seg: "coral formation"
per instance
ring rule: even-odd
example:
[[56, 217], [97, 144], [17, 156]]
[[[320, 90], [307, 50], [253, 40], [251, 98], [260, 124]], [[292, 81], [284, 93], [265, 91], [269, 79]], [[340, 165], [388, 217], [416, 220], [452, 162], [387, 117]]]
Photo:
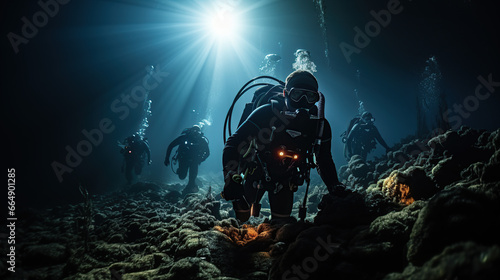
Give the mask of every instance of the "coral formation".
[[[406, 139], [385, 157], [365, 162], [354, 156], [348, 165], [340, 168], [340, 177], [349, 188], [328, 194], [318, 178], [313, 178], [308, 203], [308, 219], [303, 223], [293, 219], [283, 222], [268, 220], [264, 215], [241, 224], [231, 216], [231, 205], [216, 196], [221, 186], [200, 186], [200, 193], [182, 197], [178, 191], [182, 186], [142, 182], [113, 193], [92, 197], [92, 230], [88, 232], [86, 249], [76, 223], [82, 220], [81, 205], [70, 205], [42, 210], [25, 209], [19, 219], [19, 273], [23, 279], [307, 279], [324, 279], [324, 275], [337, 279], [490, 279], [498, 277], [500, 260], [500, 188], [498, 168], [500, 163], [500, 130], [489, 132], [462, 127], [459, 131], [447, 131], [428, 140]], [[300, 190], [296, 196], [294, 216], [302, 198]], [[270, 213], [265, 199], [262, 203], [262, 213]]]

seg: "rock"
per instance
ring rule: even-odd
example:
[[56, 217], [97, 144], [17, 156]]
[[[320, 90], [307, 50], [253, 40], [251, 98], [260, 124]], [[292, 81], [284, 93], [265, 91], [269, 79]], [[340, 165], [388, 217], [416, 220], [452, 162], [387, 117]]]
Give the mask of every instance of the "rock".
[[209, 249], [205, 247], [205, 248], [198, 249], [195, 256], [200, 258], [202, 259], [210, 262], [212, 259], [211, 253]]
[[412, 166], [405, 171], [404, 174], [407, 178], [406, 182], [407, 182], [410, 187], [409, 195], [417, 200], [430, 198], [431, 196], [435, 194], [438, 190], [433, 182], [427, 175], [425, 171], [422, 167]]
[[490, 144], [495, 150], [496, 151], [500, 150], [500, 129], [497, 129], [497, 130], [491, 133], [488, 139], [488, 141]]
[[485, 163], [480, 162], [476, 162], [476, 163], [470, 165], [460, 173], [461, 178], [468, 181], [473, 181], [481, 178], [483, 174]]
[[426, 262], [421, 267], [410, 265], [405, 268], [403, 272], [399, 273], [392, 273], [387, 275], [383, 280], [409, 280], [426, 279], [430, 280], [449, 279], [497, 279], [500, 274], [500, 248], [498, 245], [490, 246], [486, 246], [471, 242], [452, 244], [445, 248], [442, 252]]
[[317, 225], [325, 225], [323, 224], [335, 225], [341, 227], [350, 227], [361, 224], [368, 223], [370, 219], [370, 216], [367, 208], [365, 204], [364, 197], [358, 193], [349, 191], [346, 190], [342, 197], [340, 196], [328, 194], [324, 195], [322, 201], [318, 207], [320, 210], [314, 219], [314, 223]]
[[257, 252], [251, 254], [250, 261], [252, 266], [252, 270], [259, 272], [261, 272], [257, 274], [261, 277], [263, 273], [267, 278], [267, 273], [271, 266], [272, 262], [270, 255], [268, 252]]
[[413, 158], [417, 158], [420, 154], [424, 154], [422, 153], [430, 150], [430, 148], [424, 142], [418, 139], [414, 139], [408, 143], [404, 144], [399, 151], [400, 151], [405, 155], [409, 156]]
[[432, 170], [432, 178], [440, 188], [444, 188], [448, 185], [456, 181], [461, 179], [460, 175], [462, 170], [462, 165], [456, 161], [453, 157], [449, 158], [446, 158], [440, 161]]
[[383, 161], [378, 163], [375, 165], [375, 171], [380, 174], [384, 173], [386, 170], [390, 168], [389, 162], [387, 161]]
[[210, 251], [212, 257], [211, 262], [221, 270], [221, 274], [225, 276], [237, 277], [241, 276], [241, 269], [239, 267], [243, 261], [240, 253], [239, 253], [237, 245], [232, 241], [230, 237], [218, 230], [213, 230], [205, 232], [205, 237], [208, 241], [208, 245], [207, 247]]
[[116, 262], [109, 266], [109, 269], [112, 274], [122, 275], [124, 276], [126, 275], [131, 276], [130, 273], [136, 272], [147, 271], [147, 274], [151, 274], [151, 269], [156, 269], [162, 264], [170, 262], [170, 258], [168, 255], [161, 253], [155, 253], [148, 255], [133, 255], [128, 262]]
[[480, 179], [482, 183], [500, 182], [500, 171], [499, 173], [500, 168], [500, 163], [492, 163], [494, 164], [489, 164], [485, 166], [484, 167], [483, 172]]
[[288, 248], [284, 254], [273, 264], [269, 273], [269, 279], [295, 279], [292, 277], [300, 277], [300, 279], [323, 279], [325, 272], [329, 271], [331, 264], [331, 260], [340, 254], [340, 245], [337, 241], [332, 233], [333, 227], [329, 226], [321, 226], [317, 227], [313, 227], [303, 231], [297, 238]]
[[400, 211], [394, 211], [385, 215], [378, 217], [370, 224], [369, 228], [360, 232], [350, 241], [350, 245], [344, 254], [347, 260], [352, 260], [353, 264], [362, 271], [377, 271], [384, 274], [391, 271], [403, 269], [407, 264], [405, 257], [407, 252], [407, 244], [413, 225], [417, 219], [418, 214], [420, 210], [426, 203], [422, 201], [418, 201], [404, 208]]
[[379, 180], [377, 184], [372, 184], [367, 188], [365, 198], [365, 203], [369, 213], [372, 215], [378, 216], [386, 214], [392, 211], [401, 210], [401, 205], [394, 203], [386, 197], [382, 191], [383, 181], [385, 180], [381, 179], [383, 180]]
[[124, 234], [116, 233], [118, 234], [113, 234], [108, 240], [109, 243], [123, 243], [125, 239], [123, 235]]
[[127, 242], [133, 242], [143, 237], [145, 235], [144, 234], [141, 229], [141, 224], [138, 222], [132, 222], [127, 226], [126, 237]]
[[182, 198], [182, 194], [178, 191], [172, 190], [170, 191], [168, 191], [168, 192], [164, 197], [165, 200], [170, 203], [175, 203], [181, 199]]
[[93, 218], [94, 218], [94, 221], [96, 225], [100, 225], [106, 221], [108, 217], [104, 214], [99, 212], [95, 214]]
[[312, 226], [310, 224], [302, 223], [290, 223], [284, 225], [280, 228], [278, 230], [276, 234], [275, 241], [280, 242], [287, 244], [291, 243], [291, 242], [295, 241], [296, 237], [304, 230]]
[[208, 246], [208, 242], [206, 238], [204, 238], [204, 234], [199, 232], [195, 232], [189, 229], [185, 229], [180, 232], [179, 240], [175, 251], [175, 255], [179, 257], [195, 256], [198, 250], [202, 249]]
[[428, 141], [427, 145], [433, 149], [435, 155], [437, 154], [441, 155], [444, 154], [444, 151], [448, 151], [452, 154], [459, 151], [460, 145], [460, 137], [457, 131], [448, 130], [444, 133], [436, 136]]
[[130, 246], [125, 245], [121, 244], [111, 244], [103, 242], [97, 242], [99, 243], [91, 244], [95, 247], [90, 249], [90, 255], [97, 260], [105, 262], [116, 262], [127, 259], [131, 255]]
[[136, 193], [152, 191], [152, 192], [157, 193], [160, 191], [161, 191], [161, 187], [153, 183], [145, 182], [137, 182], [131, 186], [125, 191], [130, 194], [136, 194]]
[[351, 174], [356, 177], [362, 178], [366, 177], [367, 174], [370, 169], [369, 167], [362, 159], [359, 155], [354, 155], [350, 160], [348, 165], [350, 170]]
[[247, 275], [243, 278], [241, 279], [244, 280], [267, 280], [268, 278], [268, 274], [266, 272], [258, 271], [256, 272], [254, 272]]
[[35, 245], [29, 245], [23, 248], [21, 255], [23, 265], [37, 267], [46, 266], [50, 266], [58, 264], [63, 264], [66, 260], [69, 255], [69, 251], [62, 244], [54, 243], [49, 244]]
[[154, 270], [148, 270], [136, 272], [129, 273], [121, 275], [113, 274], [112, 274], [114, 278], [131, 280], [135, 280], [152, 279], [156, 274], [157, 276], [158, 270], [156, 269], [152, 269]]
[[287, 246], [285, 242], [276, 242], [271, 246], [270, 255], [270, 256], [275, 257], [282, 255], [286, 250]]
[[188, 280], [210, 280], [221, 275], [221, 271], [213, 264], [199, 258], [195, 257], [188, 257], [180, 260], [174, 263], [171, 267], [167, 274], [157, 279]]
[[348, 169], [348, 165], [344, 165], [340, 167], [339, 170], [338, 174], [339, 178], [340, 181], [344, 181], [347, 180], [348, 176], [349, 176]]
[[[140, 183], [114, 193], [92, 197], [94, 208], [94, 219], [88, 230], [88, 248], [84, 251], [81, 233], [75, 232], [75, 221], [82, 221], [81, 204], [55, 207], [51, 210], [19, 212], [19, 225], [15, 222], [19, 243], [19, 275], [27, 279], [214, 279], [218, 280], [253, 279], [324, 279], [326, 274], [330, 279], [404, 279], [440, 279], [462, 277], [477, 279], [488, 278], [498, 265], [500, 209], [500, 129], [492, 133], [463, 128], [456, 132], [449, 131], [430, 140], [431, 147], [423, 146], [424, 140], [408, 137], [385, 156], [365, 162], [356, 156], [338, 172], [348, 188], [336, 188], [326, 195], [327, 189], [319, 176], [312, 176], [307, 207], [308, 220], [298, 223], [296, 218], [304, 187], [297, 192], [291, 219], [269, 220], [262, 216], [270, 214], [268, 198], [262, 200], [261, 216], [242, 223], [233, 218], [231, 203], [216, 198], [223, 186], [207, 187], [223, 180], [220, 173], [215, 180], [202, 180], [206, 187], [182, 199], [178, 190], [181, 186]], [[415, 201], [409, 205], [395, 203], [382, 192], [395, 194], [399, 200], [404, 190]], [[6, 263], [1, 263], [1, 270], [6, 271]]]
[[435, 195], [421, 211], [411, 233], [408, 245], [408, 252], [407, 256], [409, 261], [416, 265], [421, 265], [449, 245], [463, 241], [474, 241], [480, 244], [489, 245], [498, 244], [498, 236], [500, 236], [500, 202], [498, 197], [489, 197], [481, 193], [461, 188], [457, 188], [449, 191], [443, 191]]
[[397, 243], [405, 243], [408, 241], [411, 231], [420, 211], [426, 204], [424, 201], [417, 201], [411, 205], [402, 209], [401, 211], [395, 211], [379, 217], [374, 220], [370, 225], [369, 230], [369, 234], [379, 241], [389, 241]]
[[427, 176], [423, 168], [413, 166], [402, 172], [398, 170], [394, 170], [389, 177], [379, 182], [377, 187], [382, 189], [381, 190], [385, 196], [393, 201], [402, 205], [408, 205], [412, 203], [417, 199], [425, 199], [430, 197], [437, 192], [434, 182]]
[[500, 150], [496, 150], [492, 156], [491, 156], [489, 161], [484, 167], [482, 171], [482, 173], [480, 177], [481, 182], [484, 183], [499, 182], [500, 180], [500, 172], [497, 171], [500, 170]]

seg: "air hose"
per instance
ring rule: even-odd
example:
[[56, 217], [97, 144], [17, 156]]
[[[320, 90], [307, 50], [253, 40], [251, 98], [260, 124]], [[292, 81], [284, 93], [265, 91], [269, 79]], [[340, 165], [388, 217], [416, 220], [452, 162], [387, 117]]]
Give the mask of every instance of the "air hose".
[[275, 85], [268, 83], [260, 83], [254, 84], [248, 87], [248, 85], [257, 80], [262, 79], [270, 79], [275, 81], [284, 86], [284, 82], [278, 79], [271, 76], [259, 76], [252, 79], [243, 85], [241, 89], [239, 90], [232, 103], [232, 104], [229, 109], [224, 122], [223, 135], [223, 140], [225, 144], [226, 142], [226, 130], [228, 133], [228, 135], [231, 135], [231, 124], [232, 114], [234, 107], [236, 103], [241, 97], [246, 92], [252, 88], [259, 86], [275, 86]]

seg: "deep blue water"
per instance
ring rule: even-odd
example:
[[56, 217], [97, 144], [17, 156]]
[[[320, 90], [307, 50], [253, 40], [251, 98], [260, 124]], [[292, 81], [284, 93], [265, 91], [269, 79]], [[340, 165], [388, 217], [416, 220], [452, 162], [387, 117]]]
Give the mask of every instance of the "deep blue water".
[[[117, 143], [138, 130], [145, 117], [143, 102], [151, 99], [151, 113], [145, 133], [150, 142], [153, 164], [144, 170], [143, 179], [167, 183], [177, 180], [171, 170], [163, 165], [166, 147], [185, 128], [204, 120], [210, 120], [204, 131], [210, 142], [211, 156], [200, 168], [200, 174], [221, 172], [222, 126], [226, 113], [235, 94], [246, 81], [260, 74], [259, 70], [266, 54], [277, 54], [282, 57], [275, 69], [275, 76], [283, 81], [292, 70], [296, 49], [307, 49], [317, 68], [315, 74], [326, 97], [326, 115], [333, 129], [332, 155], [338, 168], [345, 163], [340, 135], [357, 112], [359, 99], [376, 118], [376, 124], [387, 143], [391, 146], [417, 130], [417, 96], [425, 96], [431, 109], [436, 92], [422, 92], [421, 88], [427, 60], [434, 55], [440, 66], [439, 92], [444, 92], [449, 111], [447, 115], [450, 126], [468, 125], [474, 128], [493, 130], [500, 126], [498, 110], [500, 103], [496, 81], [500, 81], [498, 19], [491, 1], [322, 1], [323, 15], [315, 5], [315, 1], [238, 1], [174, 1], [104, 0], [58, 2], [41, 0], [42, 6], [35, 1], [10, 1], [2, 4], [2, 93], [4, 108], [3, 130], [6, 138], [4, 164], [17, 169], [18, 201], [26, 205], [39, 206], [79, 201], [78, 185], [83, 183], [92, 194], [122, 187], [126, 181], [120, 170], [122, 159]], [[223, 9], [242, 21], [241, 29], [225, 41], [214, 40], [205, 28], [203, 17], [209, 16], [213, 9]], [[67, 155], [75, 149], [95, 131], [92, 149], [78, 160]], [[147, 99], [141, 97], [148, 65], [155, 65], [154, 78], [147, 81], [150, 88]], [[73, 170], [58, 177], [53, 167], [55, 161]], [[238, 104], [242, 105], [252, 97], [249, 92]], [[484, 86], [478, 94], [476, 88], [490, 80], [490, 87]], [[235, 110], [235, 119], [239, 119], [240, 107]], [[384, 149], [377, 149], [373, 155], [380, 155]], [[97, 136], [95, 129], [100, 129], [102, 137]]]

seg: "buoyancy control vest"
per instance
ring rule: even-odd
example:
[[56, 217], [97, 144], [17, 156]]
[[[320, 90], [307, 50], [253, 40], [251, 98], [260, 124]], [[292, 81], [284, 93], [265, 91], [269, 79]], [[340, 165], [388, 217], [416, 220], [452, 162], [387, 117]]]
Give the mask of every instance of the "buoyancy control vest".
[[[294, 191], [306, 181], [308, 181], [310, 176], [310, 169], [316, 167], [315, 152], [315, 146], [319, 144], [319, 139], [323, 135], [319, 135], [323, 120], [318, 117], [315, 113], [318, 111], [316, 105], [310, 110], [300, 109], [295, 112], [280, 110], [280, 121], [275, 123], [271, 128], [271, 132], [268, 139], [260, 139], [260, 141], [255, 141], [250, 145], [249, 150], [252, 149], [251, 153], [246, 153], [246, 157], [250, 159], [250, 163], [245, 167], [246, 171], [245, 181], [249, 181], [253, 183], [255, 187], [262, 188], [276, 193], [280, 191], [283, 187], [287, 187]], [[271, 102], [272, 110], [277, 110], [278, 102]]]

